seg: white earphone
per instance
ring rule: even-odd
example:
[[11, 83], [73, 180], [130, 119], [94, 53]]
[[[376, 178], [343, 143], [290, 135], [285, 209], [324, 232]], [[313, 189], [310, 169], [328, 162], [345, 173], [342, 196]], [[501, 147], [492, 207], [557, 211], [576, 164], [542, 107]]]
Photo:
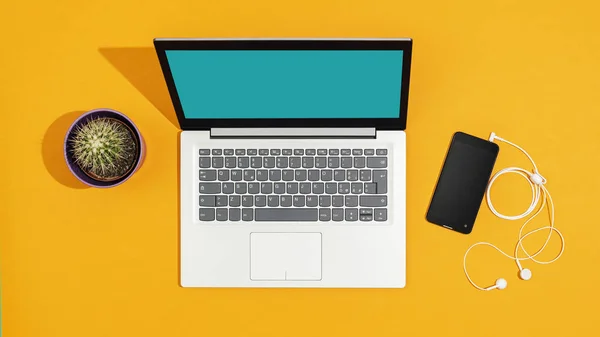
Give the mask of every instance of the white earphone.
[[[522, 280], [530, 280], [532, 276], [531, 269], [523, 268], [520, 261], [525, 260], [530, 260], [539, 264], [549, 264], [554, 262], [560, 258], [564, 250], [565, 242], [563, 235], [558, 229], [554, 227], [554, 205], [550, 194], [544, 185], [547, 181], [538, 171], [536, 164], [528, 153], [523, 149], [517, 145], [497, 136], [492, 132], [489, 139], [490, 143], [497, 139], [518, 149], [526, 155], [533, 165], [533, 173], [519, 167], [510, 167], [499, 171], [492, 177], [488, 185], [486, 193], [487, 204], [492, 212], [497, 216], [503, 219], [512, 220], [519, 220], [531, 214], [537, 207], [541, 196], [542, 201], [538, 210], [520, 227], [518, 239], [514, 252], [512, 256], [506, 253], [491, 243], [485, 242], [478, 242], [469, 247], [465, 253], [463, 260], [463, 266], [464, 272], [469, 282], [477, 289], [487, 291], [497, 289], [502, 290], [507, 287], [507, 281], [502, 278], [497, 279], [494, 285], [486, 288], [479, 286], [472, 280], [467, 271], [466, 262], [467, 256], [472, 248], [481, 245], [489, 246], [495, 249], [505, 256], [515, 261], [519, 270], [518, 276]], [[529, 207], [524, 213], [513, 216], [504, 215], [498, 212], [494, 207], [491, 200], [490, 191], [495, 180], [500, 176], [507, 173], [515, 173], [520, 175], [526, 179], [530, 184], [532, 192], [532, 201]], [[561, 248], [556, 257], [548, 261], [540, 261], [534, 258], [545, 249], [552, 235], [552, 232], [556, 232], [561, 240]], [[542, 247], [533, 254], [529, 254], [523, 246], [522, 242], [526, 237], [543, 230], [549, 230], [548, 235]], [[523, 235], [523, 230], [525, 226], [539, 214], [546, 207], [546, 200], [548, 200], [548, 206], [550, 221], [550, 225], [538, 228], [530, 231]], [[518, 257], [520, 249], [528, 257]]]

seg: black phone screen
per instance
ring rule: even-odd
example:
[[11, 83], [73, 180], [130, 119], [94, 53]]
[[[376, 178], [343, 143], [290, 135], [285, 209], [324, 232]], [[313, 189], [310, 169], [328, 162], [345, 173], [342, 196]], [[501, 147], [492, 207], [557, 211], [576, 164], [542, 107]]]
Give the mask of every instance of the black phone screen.
[[458, 131], [454, 135], [447, 154], [432, 198], [426, 218], [430, 222], [466, 234], [471, 232], [498, 154], [499, 148], [497, 144]]

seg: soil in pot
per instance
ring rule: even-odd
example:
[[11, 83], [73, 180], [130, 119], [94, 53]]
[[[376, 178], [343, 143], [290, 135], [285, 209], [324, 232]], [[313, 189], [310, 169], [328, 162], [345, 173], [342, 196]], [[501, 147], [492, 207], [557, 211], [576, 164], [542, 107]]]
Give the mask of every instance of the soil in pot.
[[101, 181], [113, 181], [121, 178], [130, 173], [134, 167], [137, 159], [139, 144], [133, 132], [127, 125], [116, 119], [107, 117], [100, 117], [102, 118], [91, 119], [74, 130], [70, 138], [71, 148], [71, 154], [76, 164], [89, 176], [93, 179]]

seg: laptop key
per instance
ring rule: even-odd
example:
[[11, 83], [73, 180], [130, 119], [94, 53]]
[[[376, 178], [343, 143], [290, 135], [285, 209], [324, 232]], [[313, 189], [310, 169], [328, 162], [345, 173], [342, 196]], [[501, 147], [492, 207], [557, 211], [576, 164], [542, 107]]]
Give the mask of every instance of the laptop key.
[[341, 160], [341, 167], [344, 168], [352, 168], [353, 164], [353, 162], [352, 157], [342, 157]]
[[307, 170], [302, 169], [299, 169], [295, 170], [295, 180], [298, 181], [306, 181], [307, 179]]
[[249, 157], [238, 157], [238, 167], [241, 168], [248, 168], [249, 166]]
[[215, 219], [215, 209], [213, 208], [200, 208], [199, 211], [199, 220], [202, 221], [214, 221]]
[[271, 194], [273, 189], [273, 183], [269, 182], [264, 182], [262, 183], [261, 184], [261, 194]]
[[216, 206], [219, 207], [226, 207], [228, 204], [228, 197], [223, 195], [216, 197]]
[[331, 168], [338, 168], [340, 165], [340, 158], [338, 157], [328, 157], [328, 167]]
[[325, 192], [328, 194], [336, 194], [337, 192], [337, 183], [326, 183], [325, 186]]
[[371, 196], [362, 195], [359, 197], [360, 201], [360, 206], [363, 207], [382, 207], [387, 206], [387, 196], [381, 196], [379, 195]]
[[291, 156], [292, 154], [292, 149], [283, 149], [282, 151], [282, 155], [287, 156]]
[[269, 154], [269, 150], [267, 149], [259, 149], [259, 155], [264, 156], [270, 155]]
[[230, 194], [234, 193], [235, 189], [234, 187], [234, 183], [232, 182], [224, 182], [222, 185], [222, 193], [226, 194]]
[[226, 208], [217, 208], [216, 211], [216, 220], [219, 221], [227, 221], [228, 217], [228, 209]]
[[321, 156], [323, 155], [327, 155], [327, 149], [318, 149], [317, 151], [317, 155]]
[[254, 168], [261, 168], [262, 166], [262, 157], [251, 157], [251, 167]]
[[367, 167], [370, 168], [383, 168], [387, 167], [387, 157], [367, 157]]
[[210, 155], [210, 149], [199, 149], [199, 155], [202, 156]]
[[351, 149], [341, 149], [341, 155], [343, 156], [347, 156], [351, 155]]
[[277, 157], [276, 160], [276, 164], [277, 168], [287, 168], [288, 166], [288, 157]]
[[256, 180], [261, 181], [267, 181], [269, 177], [268, 178], [269, 173], [268, 170], [264, 169], [260, 169], [256, 171]]
[[299, 188], [299, 192], [302, 194], [310, 194], [311, 192], [311, 183], [300, 183]]
[[274, 168], [275, 166], [275, 157], [265, 157], [264, 160], [264, 167], [267, 168]]
[[330, 221], [331, 219], [331, 209], [327, 208], [320, 208], [319, 211], [319, 220], [322, 221]]
[[237, 163], [237, 161], [235, 157], [225, 157], [225, 167], [228, 168], [235, 168]]
[[298, 192], [298, 183], [294, 182], [290, 183], [287, 183], [287, 193], [290, 194], [297, 194]]
[[348, 221], [357, 221], [358, 219], [358, 209], [354, 208], [349, 208], [345, 209], [345, 220]]
[[359, 217], [360, 221], [371, 221], [373, 220], [373, 216], [371, 215], [360, 215]]
[[229, 221], [240, 221], [241, 219], [241, 210], [238, 208], [229, 208]]
[[221, 183], [200, 183], [199, 186], [199, 193], [202, 194], [217, 194], [221, 193]]
[[281, 207], [291, 207], [292, 205], [292, 196], [290, 195], [283, 195], [280, 197]]
[[335, 170], [334, 171], [334, 180], [337, 181], [346, 181], [345, 170], [337, 169]]
[[238, 194], [243, 194], [247, 193], [247, 183], [243, 182], [238, 182], [240, 183], [235, 183], [235, 193]]
[[212, 149], [212, 155], [214, 156], [218, 156], [222, 155], [222, 149]]
[[256, 221], [318, 221], [318, 210], [309, 208], [284, 209], [278, 208], [264, 208], [262, 209], [256, 209]]
[[363, 155], [363, 150], [361, 149], [353, 149], [352, 154], [356, 156], [360, 156]]
[[354, 157], [354, 167], [357, 168], [364, 168], [366, 166], [365, 163], [365, 157]]
[[282, 173], [282, 180], [285, 181], [293, 181], [294, 179], [294, 170], [283, 170]]
[[292, 168], [300, 168], [301, 166], [301, 157], [290, 157], [289, 162], [289, 167]]
[[362, 194], [363, 192], [363, 183], [351, 183], [351, 193], [354, 194]]
[[215, 168], [222, 168], [224, 165], [224, 157], [212, 157], [212, 167]]
[[241, 197], [238, 195], [231, 195], [233, 196], [229, 196], [229, 206], [232, 207], [237, 207], [241, 206]]
[[242, 179], [242, 170], [231, 170], [231, 180], [234, 181], [241, 181]]
[[247, 149], [247, 155], [252, 156], [256, 156], [257, 154], [257, 149]]
[[304, 149], [294, 149], [294, 155], [297, 156], [303, 156], [304, 154]]
[[327, 167], [327, 158], [325, 157], [316, 157], [315, 160], [315, 167], [318, 168], [323, 168]]
[[324, 183], [320, 182], [318, 182], [312, 184], [312, 192], [315, 194], [323, 194], [324, 192], [325, 187]]
[[341, 194], [349, 194], [350, 192], [350, 183], [346, 182], [343, 182], [338, 184], [338, 193]]
[[347, 180], [350, 181], [357, 181], [358, 179], [358, 170], [348, 170], [347, 173]]
[[284, 194], [285, 192], [285, 183], [274, 183], [274, 193], [277, 194]]
[[293, 206], [296, 207], [304, 207], [305, 205], [305, 196], [303, 195], [297, 195], [293, 197]]
[[215, 207], [216, 196], [200, 196], [199, 201], [199, 206], [211, 207]]
[[331, 205], [331, 196], [327, 195], [321, 195], [323, 196], [319, 196], [319, 206], [322, 207], [330, 207]]
[[271, 207], [278, 207], [279, 205], [279, 197], [278, 195], [274, 195], [272, 196], [268, 196], [267, 200], [268, 202], [268, 206]]
[[362, 215], [372, 215], [373, 213], [373, 209], [371, 208], [362, 208], [359, 210], [359, 214]]
[[243, 208], [242, 211], [242, 220], [245, 221], [253, 221], [253, 216], [254, 210], [251, 208]]
[[376, 194], [377, 192], [377, 184], [373, 183], [365, 183], [364, 186], [364, 193], [367, 194]]
[[314, 169], [312, 170], [308, 170], [308, 180], [311, 181], [319, 181], [319, 178], [320, 174], [319, 170], [314, 170]]
[[387, 155], [387, 149], [377, 149], [376, 152], [377, 155]]
[[386, 194], [387, 192], [387, 170], [373, 170], [373, 182], [377, 184], [377, 194]]
[[305, 152], [307, 156], [315, 156], [316, 154], [316, 149], [306, 149]]
[[255, 179], [255, 170], [251, 169], [247, 169], [249, 170], [244, 170], [244, 180], [247, 181], [254, 181]]
[[344, 203], [344, 197], [339, 195], [336, 195], [332, 197], [332, 206], [335, 207], [343, 207]]
[[271, 148], [270, 153], [273, 156], [277, 156], [281, 155], [281, 150], [279, 149], [272, 149]]
[[259, 195], [254, 197], [254, 202], [256, 207], [266, 207], [266, 196], [262, 195]]
[[375, 154], [375, 153], [374, 149], [365, 149], [364, 151], [364, 155], [367, 156], [371, 156]]
[[200, 170], [199, 173], [199, 180], [202, 181], [215, 181], [217, 178], [217, 171], [215, 170]]
[[306, 206], [309, 207], [317, 207], [318, 205], [318, 196], [314, 195], [311, 195], [306, 197]]
[[245, 207], [252, 207], [253, 205], [253, 197], [248, 195], [244, 195], [243, 197], [242, 195], [242, 206]]
[[269, 180], [272, 181], [277, 181], [281, 180], [281, 174], [282, 176], [281, 170], [276, 169], [273, 169], [269, 170]]
[[387, 221], [387, 209], [375, 209], [375, 213], [374, 217], [375, 221]]
[[339, 149], [329, 149], [329, 155], [332, 156], [338, 156], [339, 154]]
[[211, 164], [211, 158], [209, 157], [200, 157], [199, 160], [199, 167], [202, 168], [210, 168]]
[[256, 183], [248, 183], [248, 193], [251, 194], [258, 194], [260, 189], [260, 183], [254, 182]]
[[358, 196], [348, 195], [350, 196], [345, 196], [345, 206], [348, 207], [357, 207], [358, 205]]
[[236, 149], [235, 152], [236, 155], [240, 156], [244, 156], [246, 153], [245, 149]]
[[234, 150], [232, 149], [225, 149], [223, 152], [224, 155], [226, 156], [230, 156], [234, 155]]
[[333, 179], [332, 174], [332, 170], [328, 170], [328, 169], [326, 170], [321, 170], [321, 180], [324, 181], [331, 181]]
[[221, 181], [228, 181], [229, 179], [229, 170], [219, 170], [218, 173], [218, 180]]
[[313, 168], [314, 166], [314, 157], [302, 157], [302, 167], [305, 168]]
[[332, 220], [335, 221], [343, 221], [344, 213], [344, 209], [340, 208], [333, 208], [332, 211]]
[[371, 170], [360, 170], [360, 180], [363, 181], [370, 181], [371, 179]]

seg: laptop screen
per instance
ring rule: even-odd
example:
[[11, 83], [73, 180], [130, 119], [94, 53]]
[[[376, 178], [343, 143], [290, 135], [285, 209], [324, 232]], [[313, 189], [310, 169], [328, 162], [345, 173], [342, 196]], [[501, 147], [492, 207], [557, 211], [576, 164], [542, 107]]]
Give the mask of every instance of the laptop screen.
[[399, 118], [403, 64], [403, 50], [166, 50], [166, 56], [183, 112], [186, 119], [263, 119], [310, 118], [314, 119], [385, 118]]

